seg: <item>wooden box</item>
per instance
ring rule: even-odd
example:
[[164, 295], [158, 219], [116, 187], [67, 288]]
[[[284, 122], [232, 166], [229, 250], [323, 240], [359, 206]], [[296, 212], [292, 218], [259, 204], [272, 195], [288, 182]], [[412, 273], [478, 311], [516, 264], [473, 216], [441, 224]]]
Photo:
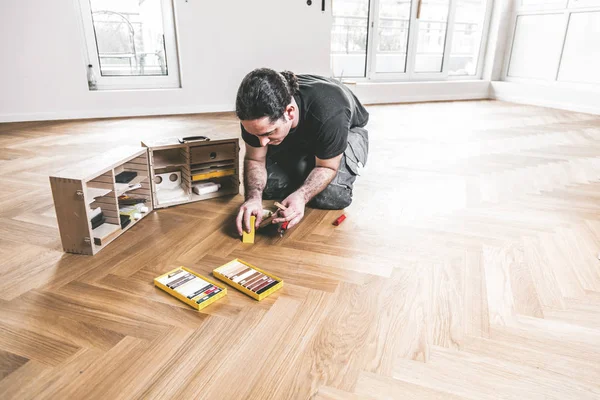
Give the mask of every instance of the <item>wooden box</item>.
[[[239, 193], [239, 139], [231, 139], [182, 142], [177, 138], [169, 138], [152, 141], [142, 141], [142, 146], [148, 148], [148, 155], [154, 208], [161, 208]], [[195, 185], [210, 183], [220, 186], [218, 190], [213, 192], [198, 194], [193, 191]]]
[[[234, 139], [188, 142], [181, 143], [177, 137], [159, 140], [142, 142], [142, 147], [123, 146], [71, 166], [50, 177], [50, 181], [63, 248], [65, 252], [90, 255], [95, 254], [155, 209], [239, 193], [239, 139]], [[137, 176], [127, 184], [117, 183], [115, 177], [125, 171], [137, 172]], [[144, 201], [144, 212], [139, 212], [122, 203], [127, 200]], [[206, 188], [198, 194], [193, 191], [194, 185], [210, 183], [213, 189], [219, 186], [217, 191], [205, 193]], [[92, 220], [99, 207], [102, 212], [103, 223], [93, 229]], [[125, 214], [131, 215], [130, 222], [122, 226], [120, 217]], [[131, 199], [119, 198], [126, 193]]]
[[[101, 155], [88, 159], [62, 170], [49, 178], [63, 247], [64, 251], [79, 254], [94, 255], [152, 211], [153, 207], [147, 149], [138, 147], [120, 147]], [[119, 205], [119, 197], [125, 194], [144, 206], [144, 212], [135, 212], [137, 219], [131, 218], [126, 225], [121, 225], [121, 215], [127, 206]], [[128, 183], [117, 183], [114, 177], [125, 171], [129, 171], [138, 174]], [[102, 213], [102, 224], [92, 229], [92, 219], [98, 207]]]

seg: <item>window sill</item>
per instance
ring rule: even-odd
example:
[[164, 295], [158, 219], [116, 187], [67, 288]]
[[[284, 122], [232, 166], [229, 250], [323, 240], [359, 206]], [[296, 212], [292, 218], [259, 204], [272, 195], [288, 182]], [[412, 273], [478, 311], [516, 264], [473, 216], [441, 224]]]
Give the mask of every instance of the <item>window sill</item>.
[[152, 92], [158, 92], [179, 91], [183, 89], [180, 87], [175, 87], [171, 88], [100, 88], [92, 90], [88, 88], [88, 92], [93, 93], [129, 93]]
[[441, 80], [424, 80], [420, 81], [398, 80], [357, 80], [345, 79], [341, 81], [346, 85], [365, 86], [383, 86], [396, 85], [400, 86], [421, 85], [453, 85], [465, 83], [480, 83], [485, 81], [478, 79], [463, 79]]

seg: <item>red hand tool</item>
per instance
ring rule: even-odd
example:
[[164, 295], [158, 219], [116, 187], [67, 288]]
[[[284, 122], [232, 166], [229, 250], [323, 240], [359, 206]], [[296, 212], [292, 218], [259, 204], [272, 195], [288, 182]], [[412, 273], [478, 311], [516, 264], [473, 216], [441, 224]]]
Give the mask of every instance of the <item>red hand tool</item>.
[[336, 219], [333, 223], [333, 225], [337, 226], [341, 224], [346, 218], [346, 217], [343, 213], [341, 216]]

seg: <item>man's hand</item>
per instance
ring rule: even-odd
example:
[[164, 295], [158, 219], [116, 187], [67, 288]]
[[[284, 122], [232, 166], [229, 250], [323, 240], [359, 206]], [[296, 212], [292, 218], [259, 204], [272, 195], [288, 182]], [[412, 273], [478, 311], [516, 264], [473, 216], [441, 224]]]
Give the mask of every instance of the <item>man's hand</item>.
[[250, 216], [255, 215], [256, 217], [255, 228], [257, 228], [262, 220], [263, 214], [262, 202], [260, 198], [251, 198], [246, 201], [241, 207], [236, 220], [236, 224], [239, 235], [242, 236], [243, 233], [242, 228], [242, 224], [243, 222], [243, 227], [246, 232], [249, 233], [251, 229], [250, 222]]
[[267, 180], [267, 175], [265, 166], [267, 150], [267, 147], [255, 148], [246, 144], [246, 153], [244, 163], [244, 181], [246, 201], [241, 207], [236, 220], [236, 224], [239, 235], [242, 236], [242, 221], [244, 230], [249, 233], [251, 229], [250, 224], [250, 219], [251, 215], [256, 215], [256, 223], [255, 228], [258, 227], [263, 218], [262, 199], [262, 193]]
[[305, 199], [305, 195], [301, 189], [292, 194], [282, 201], [282, 204], [288, 209], [284, 210], [279, 210], [279, 214], [281, 217], [273, 219], [272, 223], [280, 223], [288, 221], [287, 229], [291, 228], [300, 222], [304, 215], [306, 202]]
[[300, 188], [282, 201], [282, 204], [287, 207], [287, 211], [279, 210], [280, 218], [273, 219], [272, 223], [276, 223], [289, 222], [287, 229], [291, 228], [299, 223], [304, 216], [305, 206], [314, 196], [326, 188], [328, 184], [332, 181], [336, 174], [343, 154], [330, 159], [322, 159], [316, 158], [316, 165]]

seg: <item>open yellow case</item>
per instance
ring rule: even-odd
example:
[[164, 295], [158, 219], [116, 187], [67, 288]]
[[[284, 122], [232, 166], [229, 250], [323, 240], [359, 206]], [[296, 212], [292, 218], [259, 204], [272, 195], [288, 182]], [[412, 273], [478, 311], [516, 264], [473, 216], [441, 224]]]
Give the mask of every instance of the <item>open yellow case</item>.
[[256, 267], [249, 263], [239, 259], [235, 259], [213, 270], [213, 275], [218, 279], [232, 286], [238, 290], [259, 301], [283, 287], [283, 280], [276, 276], [266, 272], [261, 269]]
[[[187, 268], [181, 266], [166, 273], [154, 279], [154, 285], [183, 302], [198, 310], [202, 309], [213, 303], [227, 294], [227, 288], [202, 275], [196, 273]], [[212, 285], [220, 290], [215, 290], [211, 288], [207, 288], [206, 284]], [[192, 292], [187, 297], [186, 292]], [[190, 273], [193, 277], [189, 277]], [[206, 287], [206, 290], [201, 290]], [[211, 292], [207, 293], [210, 289]]]

